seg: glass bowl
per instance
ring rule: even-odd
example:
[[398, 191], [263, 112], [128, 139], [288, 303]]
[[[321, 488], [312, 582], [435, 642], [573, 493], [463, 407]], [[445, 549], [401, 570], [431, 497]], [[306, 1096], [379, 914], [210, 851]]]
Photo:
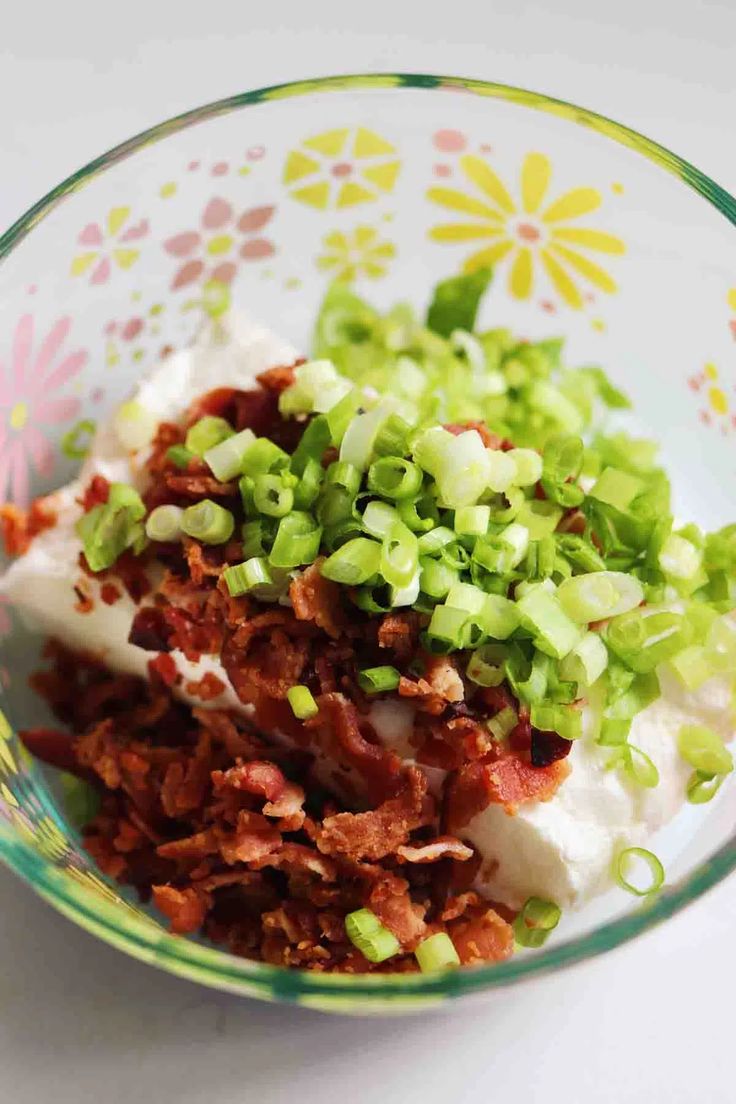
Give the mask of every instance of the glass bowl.
[[[0, 238], [3, 325], [0, 334], [0, 495], [19, 504], [66, 481], [76, 466], [73, 457], [93, 425], [168, 348], [188, 342], [201, 318], [202, 285], [212, 277], [232, 283], [234, 301], [306, 350], [315, 309], [329, 279], [344, 279], [382, 307], [405, 297], [423, 306], [435, 282], [466, 266], [491, 263], [496, 275], [480, 323], [511, 326], [524, 336], [565, 335], [568, 363], [598, 362], [632, 395], [642, 428], [660, 438], [683, 514], [713, 528], [729, 520], [736, 452], [736, 266], [733, 261], [736, 201], [697, 169], [643, 136], [590, 111], [517, 88], [471, 80], [417, 75], [334, 76], [240, 94], [169, 120], [106, 153], [52, 190]], [[40, 706], [27, 689], [27, 675], [38, 661], [39, 644], [1, 604], [3, 713], [0, 717], [0, 851], [4, 861], [62, 913], [131, 955], [204, 984], [260, 999], [289, 1001], [322, 1010], [361, 1014], [412, 1011], [496, 989], [595, 956], [658, 924], [717, 883], [736, 866], [736, 846], [727, 796], [685, 813], [657, 848], [666, 861], [669, 884], [645, 907], [618, 890], [566, 920], [543, 951], [522, 953], [505, 963], [435, 976], [322, 976], [249, 962], [165, 932], [158, 922], [91, 867], [50, 775], [30, 760], [12, 733], [39, 721]]]

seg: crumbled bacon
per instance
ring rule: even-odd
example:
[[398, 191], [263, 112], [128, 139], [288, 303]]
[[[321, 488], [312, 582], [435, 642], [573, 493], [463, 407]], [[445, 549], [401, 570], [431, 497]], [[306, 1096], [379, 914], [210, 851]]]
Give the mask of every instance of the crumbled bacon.
[[448, 932], [453, 942], [463, 965], [470, 965], [482, 962], [498, 962], [510, 957], [513, 952], [514, 940], [512, 927], [493, 909], [488, 908], [474, 915], [461, 917], [448, 923]]
[[210, 701], [220, 696], [225, 691], [225, 683], [217, 676], [212, 672], [207, 672], [198, 680], [189, 681], [185, 684], [187, 693], [192, 696], [197, 697], [203, 701]]
[[88, 512], [97, 505], [101, 505], [107, 503], [109, 494], [110, 484], [108, 480], [100, 474], [96, 474], [91, 479], [84, 490], [82, 498], [80, 503], [84, 512]]
[[165, 476], [166, 485], [173, 494], [187, 498], [231, 497], [238, 493], [237, 484], [219, 481], [213, 477], [205, 474], [196, 474], [167, 472]]
[[333, 638], [339, 637], [343, 631], [346, 621], [342, 603], [341, 588], [335, 583], [323, 577], [319, 568], [324, 558], [320, 558], [307, 568], [290, 583], [289, 595], [296, 618], [301, 621], [311, 621]]
[[470, 860], [474, 853], [471, 848], [454, 837], [442, 836], [427, 842], [410, 845], [399, 845], [396, 849], [396, 854], [407, 862], [420, 864], [433, 863], [445, 858], [449, 858], [462, 862]]
[[553, 732], [531, 728], [531, 747], [530, 752], [531, 762], [534, 767], [545, 767], [568, 756], [572, 747], [572, 741], [564, 738]]
[[35, 536], [56, 524], [57, 514], [48, 504], [46, 499], [36, 499], [27, 511], [11, 504], [0, 505], [0, 524], [5, 552], [9, 556], [19, 556], [26, 552]]
[[396, 797], [389, 799], [372, 811], [354, 814], [347, 812], [339, 813], [324, 820], [317, 842], [320, 850], [327, 854], [345, 854], [354, 859], [380, 859], [390, 854], [407, 841], [410, 833], [432, 819], [432, 802], [426, 803], [427, 781], [423, 773], [416, 768], [410, 768], [406, 774], [404, 787]]
[[128, 642], [147, 651], [166, 652], [170, 651], [172, 646], [170, 642], [171, 631], [163, 612], [159, 607], [147, 606], [138, 610], [133, 619], [128, 637]]
[[534, 767], [515, 756], [510, 755], [490, 763], [478, 762], [466, 764], [450, 778], [446, 791], [447, 815], [447, 828], [452, 833], [459, 832], [479, 813], [492, 803], [504, 805], [508, 812], [513, 812], [517, 805], [530, 801], [546, 801], [552, 797], [569, 772], [569, 766], [561, 760], [540, 768]]
[[306, 362], [302, 359], [299, 359], [292, 365], [275, 366], [257, 375], [257, 380], [261, 386], [268, 390], [272, 390], [278, 393], [293, 385], [295, 381], [295, 367]]
[[380, 647], [392, 650], [397, 660], [401, 662], [405, 662], [413, 657], [417, 649], [419, 633], [419, 616], [414, 610], [387, 613], [383, 616], [378, 631], [378, 642]]
[[158, 678], [166, 686], [171, 687], [176, 683], [178, 674], [175, 662], [169, 653], [163, 652], [157, 656], [149, 660], [147, 664], [149, 675], [152, 681]]
[[284, 791], [287, 782], [280, 769], [271, 762], [254, 760], [249, 762], [239, 762], [234, 766], [225, 771], [213, 771], [212, 780], [215, 792], [227, 789], [242, 791], [261, 796], [271, 803], [278, 802]]
[[152, 890], [154, 905], [169, 919], [171, 931], [180, 934], [194, 933], [201, 927], [209, 907], [208, 895], [193, 888], [178, 889], [165, 885], [153, 885]]
[[104, 582], [100, 588], [100, 596], [103, 602], [108, 605], [114, 605], [122, 596], [121, 592], [115, 584], [108, 582]]

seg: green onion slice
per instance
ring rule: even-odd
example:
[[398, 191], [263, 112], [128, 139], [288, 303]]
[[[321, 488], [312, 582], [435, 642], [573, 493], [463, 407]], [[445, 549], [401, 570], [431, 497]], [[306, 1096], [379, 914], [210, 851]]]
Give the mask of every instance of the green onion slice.
[[401, 948], [399, 941], [393, 933], [383, 925], [377, 916], [369, 909], [363, 908], [348, 914], [345, 918], [345, 928], [348, 938], [364, 956], [370, 962], [379, 963], [398, 954]]
[[185, 440], [185, 447], [191, 452], [200, 457], [229, 437], [233, 436], [234, 431], [229, 423], [223, 418], [206, 414], [188, 429]]
[[700, 725], [685, 725], [680, 728], [677, 738], [678, 749], [683, 759], [697, 771], [709, 775], [725, 775], [733, 771], [733, 758], [720, 736], [707, 727]]
[[[665, 871], [661, 862], [653, 852], [640, 847], [631, 847], [621, 851], [614, 860], [613, 871], [614, 878], [619, 886], [635, 896], [644, 897], [656, 892], [664, 885], [665, 877]], [[631, 867], [638, 859], [647, 867], [649, 876], [649, 883], [643, 885], [634, 883], [630, 879]]]
[[176, 505], [161, 505], [153, 510], [146, 520], [145, 529], [147, 537], [152, 541], [161, 542], [172, 542], [180, 540], [183, 533], [182, 522], [184, 510]]
[[561, 909], [554, 903], [538, 897], [529, 897], [514, 921], [513, 928], [516, 942], [525, 948], [537, 948], [543, 945], [552, 931], [557, 927], [561, 917]]
[[230, 540], [234, 530], [234, 518], [231, 512], [210, 499], [204, 499], [184, 509], [181, 521], [181, 528], [185, 534], [204, 543], [215, 545], [225, 543]]
[[287, 692], [287, 699], [295, 716], [300, 720], [306, 720], [316, 715], [319, 711], [318, 706], [309, 688], [303, 685], [297, 685], [290, 688]]
[[422, 973], [428, 973], [440, 971], [460, 965], [460, 958], [448, 934], [444, 932], [437, 932], [424, 940], [416, 947], [414, 953]]
[[401, 677], [400, 672], [394, 667], [387, 665], [364, 669], [358, 673], [358, 681], [361, 688], [368, 694], [373, 694], [387, 692], [397, 688]]

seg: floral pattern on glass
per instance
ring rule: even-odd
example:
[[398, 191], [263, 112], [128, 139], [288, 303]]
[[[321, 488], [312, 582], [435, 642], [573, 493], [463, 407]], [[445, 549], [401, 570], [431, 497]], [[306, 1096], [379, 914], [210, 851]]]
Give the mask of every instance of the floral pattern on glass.
[[273, 256], [275, 249], [274, 243], [260, 232], [272, 221], [276, 206], [266, 205], [246, 209], [238, 218], [232, 203], [220, 197], [213, 197], [206, 205], [201, 215], [199, 228], [178, 233], [164, 242], [164, 250], [181, 262], [173, 276], [170, 286], [173, 291], [191, 285], [200, 280], [215, 280], [229, 285], [237, 273], [240, 261], [253, 262]]
[[90, 285], [106, 284], [115, 267], [127, 271], [138, 259], [141, 251], [134, 244], [147, 236], [149, 229], [148, 219], [141, 219], [135, 223], [130, 222], [131, 207], [121, 206], [110, 209], [103, 223], [96, 222], [87, 224], [78, 236], [77, 241], [82, 250], [73, 257], [70, 273], [74, 276], [88, 276]]
[[466, 220], [439, 224], [429, 230], [430, 238], [440, 243], [489, 242], [466, 257], [462, 270], [469, 272], [485, 267], [508, 266], [507, 289], [515, 299], [526, 300], [533, 294], [540, 275], [544, 274], [555, 292], [564, 303], [575, 310], [583, 308], [589, 287], [609, 294], [618, 290], [614, 277], [587, 254], [619, 255], [625, 253], [625, 244], [619, 237], [595, 227], [577, 225], [577, 220], [601, 207], [602, 199], [599, 190], [586, 186], [574, 188], [550, 200], [548, 196], [552, 179], [552, 163], [543, 153], [531, 152], [526, 155], [521, 166], [518, 191], [515, 196], [485, 158], [471, 153], [460, 154], [458, 166], [470, 187], [467, 191], [436, 184], [428, 189], [426, 198], [439, 206], [465, 216]]
[[689, 378], [688, 383], [692, 391], [700, 397], [701, 403], [698, 409], [699, 420], [705, 425], [719, 429], [724, 436], [736, 430], [736, 402], [730, 400], [717, 366], [711, 362], [707, 362], [702, 370]]
[[395, 146], [384, 137], [364, 127], [351, 128], [345, 127], [322, 132], [303, 141], [299, 148], [289, 151], [284, 164], [282, 180], [294, 200], [323, 211], [330, 207], [341, 209], [373, 201], [393, 191], [401, 166]]
[[64, 393], [67, 384], [78, 376], [88, 361], [87, 351], [79, 349], [68, 351], [64, 348], [71, 329], [71, 318], [65, 317], [58, 319], [38, 341], [34, 335], [34, 317], [26, 313], [18, 321], [7, 355], [0, 360], [0, 502], [10, 498], [17, 506], [27, 506], [30, 495], [30, 471], [47, 478], [54, 469], [55, 451], [43, 428], [57, 426], [72, 420], [77, 416], [81, 404], [79, 399]]
[[316, 264], [319, 269], [326, 271], [335, 279], [345, 282], [351, 282], [361, 276], [374, 279], [385, 276], [390, 262], [396, 255], [396, 248], [393, 242], [381, 238], [378, 231], [371, 226], [360, 225], [351, 231], [345, 232], [334, 230], [325, 235], [322, 240], [323, 251], [316, 259]]

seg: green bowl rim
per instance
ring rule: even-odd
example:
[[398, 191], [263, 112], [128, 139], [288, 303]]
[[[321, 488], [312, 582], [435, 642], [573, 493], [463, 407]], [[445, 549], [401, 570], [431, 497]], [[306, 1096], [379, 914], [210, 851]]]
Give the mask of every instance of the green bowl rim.
[[[736, 869], [736, 835], [678, 884], [666, 887], [655, 900], [586, 934], [555, 946], [497, 964], [438, 975], [385, 975], [363, 976], [322, 975], [251, 962], [162, 931], [151, 922], [130, 912], [122, 924], [120, 907], [73, 880], [14, 833], [0, 832], [0, 857], [54, 907], [107, 942], [167, 971], [208, 985], [266, 999], [293, 1001], [316, 1008], [352, 1011], [391, 1008], [395, 1001], [397, 1010], [420, 1009], [463, 994], [500, 987], [596, 956], [658, 925], [704, 893]], [[701, 171], [666, 148], [630, 128], [572, 103], [524, 89], [483, 80], [420, 74], [373, 73], [341, 75], [287, 82], [234, 95], [183, 113], [154, 126], [117, 145], [68, 177], [30, 208], [0, 236], [0, 260], [8, 256], [30, 230], [71, 193], [103, 171], [147, 145], [186, 128], [246, 106], [315, 93], [396, 89], [463, 91], [550, 113], [587, 127], [630, 148], [685, 182], [736, 226], [736, 199]]]

